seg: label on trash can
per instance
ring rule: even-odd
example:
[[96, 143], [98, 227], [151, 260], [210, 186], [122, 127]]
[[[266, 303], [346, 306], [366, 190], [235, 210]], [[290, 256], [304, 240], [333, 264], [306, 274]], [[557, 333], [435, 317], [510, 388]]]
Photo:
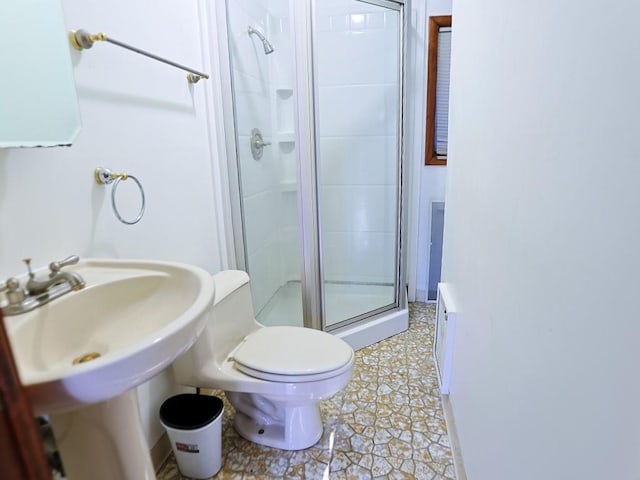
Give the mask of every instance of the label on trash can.
[[175, 443], [177, 451], [180, 451], [188, 453], [199, 453], [199, 449], [197, 444], [189, 444], [177, 442]]

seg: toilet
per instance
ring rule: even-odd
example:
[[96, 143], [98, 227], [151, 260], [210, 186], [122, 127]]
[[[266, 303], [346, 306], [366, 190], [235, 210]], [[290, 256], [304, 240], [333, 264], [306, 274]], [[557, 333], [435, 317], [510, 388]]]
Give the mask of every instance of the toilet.
[[318, 402], [344, 389], [353, 374], [354, 350], [344, 341], [327, 333], [308, 328], [285, 326], [264, 327], [255, 320], [248, 275], [243, 271], [227, 270], [214, 275], [215, 292], [214, 301], [203, 332], [191, 348], [173, 363], [173, 372], [178, 383], [196, 387], [224, 390], [228, 399], [235, 409], [234, 428], [244, 438], [255, 443], [286, 450], [299, 450], [315, 445], [322, 435], [323, 427]]

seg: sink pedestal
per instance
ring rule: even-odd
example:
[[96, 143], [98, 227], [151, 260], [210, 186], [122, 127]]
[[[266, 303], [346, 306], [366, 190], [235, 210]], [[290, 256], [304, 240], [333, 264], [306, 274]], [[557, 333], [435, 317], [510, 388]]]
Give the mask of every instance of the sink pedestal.
[[148, 447], [141, 424], [136, 388], [106, 401], [89, 405], [67, 413], [51, 415], [50, 420], [68, 480], [112, 480], [116, 479], [127, 480], [152, 480], [156, 478]]

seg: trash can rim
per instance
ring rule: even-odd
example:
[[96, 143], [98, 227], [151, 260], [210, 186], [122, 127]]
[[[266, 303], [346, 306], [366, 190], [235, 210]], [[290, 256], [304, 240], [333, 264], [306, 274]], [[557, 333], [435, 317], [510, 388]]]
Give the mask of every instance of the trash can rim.
[[165, 400], [162, 404], [159, 411], [160, 422], [166, 427], [181, 430], [195, 430], [207, 426], [218, 418], [223, 413], [223, 402], [219, 397], [208, 395], [203, 395], [191, 393], [183, 393], [171, 397]]

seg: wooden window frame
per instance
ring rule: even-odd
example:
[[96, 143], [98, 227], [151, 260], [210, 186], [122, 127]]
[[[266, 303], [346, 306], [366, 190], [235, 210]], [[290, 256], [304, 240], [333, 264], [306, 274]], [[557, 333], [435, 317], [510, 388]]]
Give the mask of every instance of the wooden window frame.
[[429, 17], [428, 27], [429, 31], [428, 44], [428, 58], [427, 97], [426, 101], [427, 105], [425, 158], [425, 165], [434, 165], [447, 166], [447, 156], [437, 156], [435, 151], [436, 103], [436, 98], [438, 46], [438, 36], [440, 28], [445, 27], [451, 27], [452, 23], [452, 15], [446, 15], [444, 16], [433, 16]]

